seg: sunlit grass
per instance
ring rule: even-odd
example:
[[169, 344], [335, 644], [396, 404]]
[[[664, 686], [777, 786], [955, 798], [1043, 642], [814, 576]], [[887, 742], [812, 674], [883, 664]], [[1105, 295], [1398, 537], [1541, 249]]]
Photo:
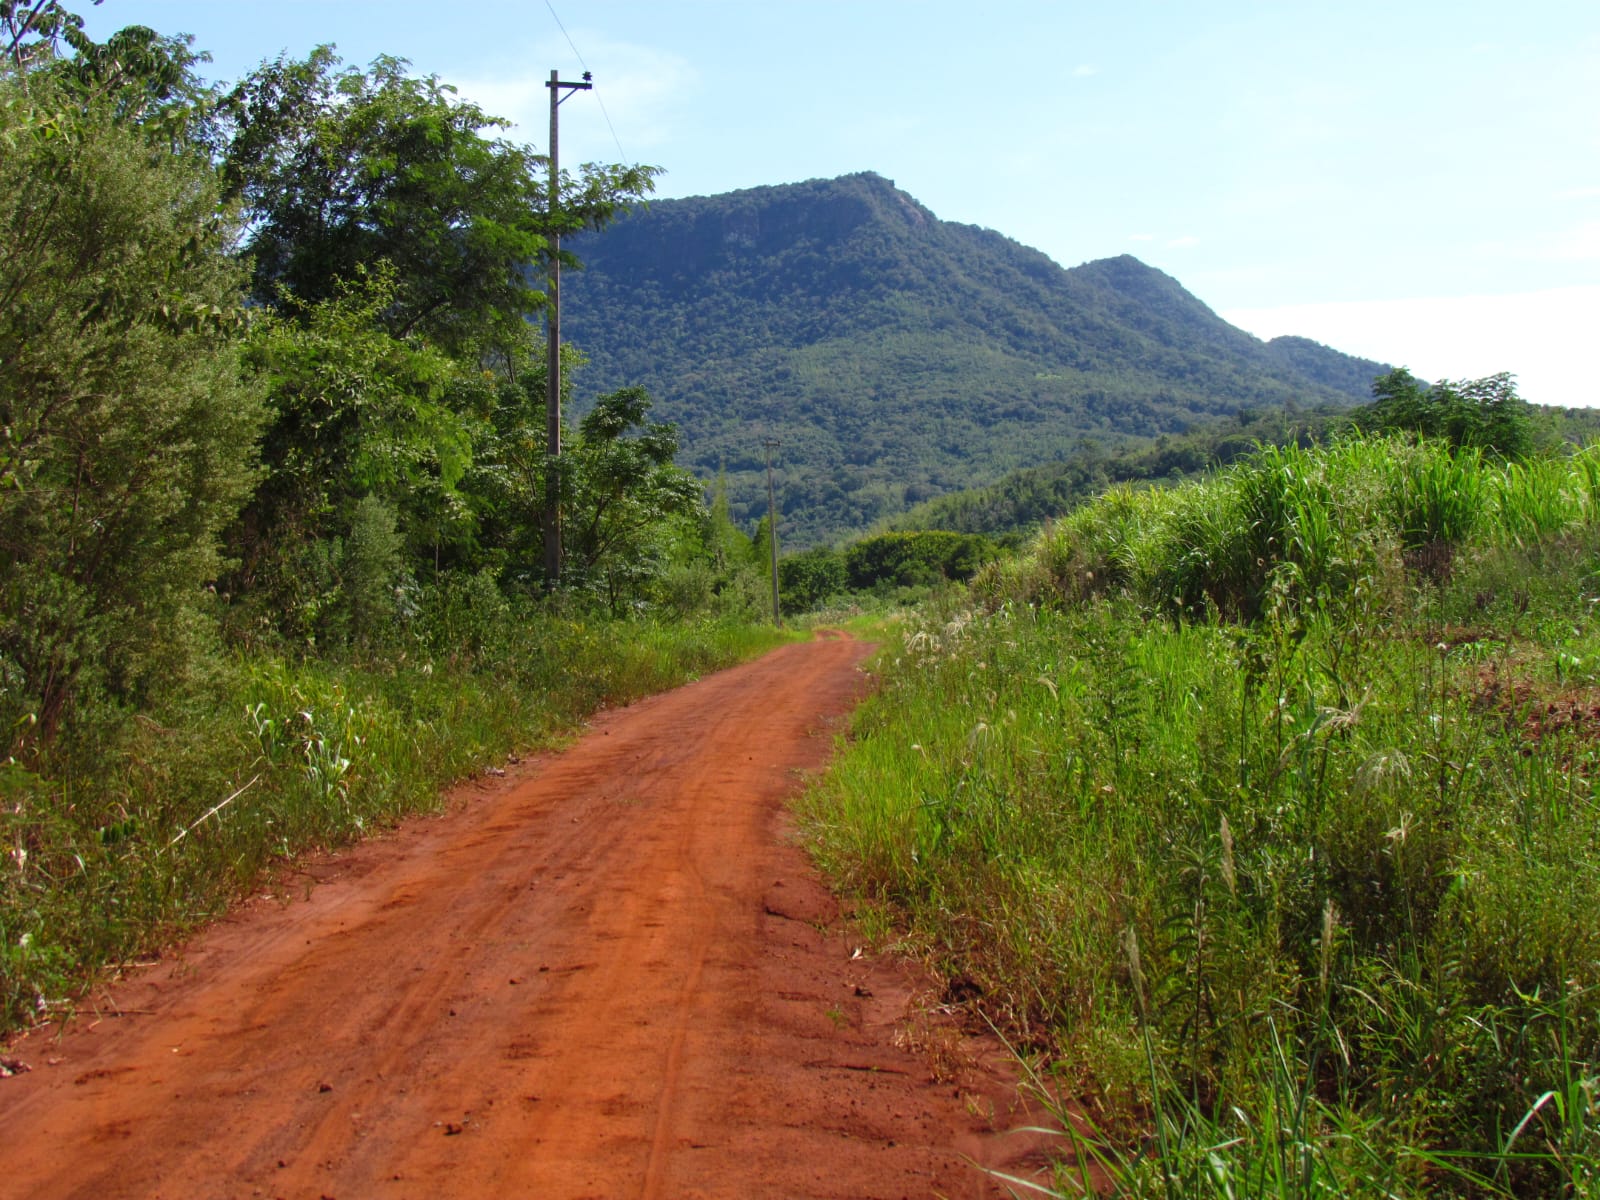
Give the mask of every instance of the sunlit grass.
[[[882, 690], [859, 714], [854, 744], [806, 802], [806, 822], [818, 860], [879, 913], [896, 913], [903, 938], [978, 985], [988, 1015], [1029, 1044], [1051, 1047], [1052, 1082], [1096, 1124], [1063, 1151], [1095, 1165], [1093, 1178], [1126, 1195], [1590, 1195], [1600, 1151], [1595, 1105], [1600, 1086], [1600, 644], [1593, 618], [1600, 544], [1590, 501], [1588, 455], [1513, 468], [1424, 446], [1355, 441], [1324, 451], [1270, 450], [1195, 488], [1114, 496], [1044, 532], [1030, 557], [992, 569], [968, 597], [926, 614], [884, 653]], [[1064, 1168], [1056, 1189], [1072, 1195], [1082, 1172]]]

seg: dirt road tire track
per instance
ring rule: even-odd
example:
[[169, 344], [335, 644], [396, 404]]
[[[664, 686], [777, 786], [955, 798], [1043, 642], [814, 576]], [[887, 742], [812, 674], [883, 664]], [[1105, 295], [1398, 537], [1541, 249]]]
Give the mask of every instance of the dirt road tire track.
[[851, 958], [832, 903], [786, 835], [785, 797], [827, 758], [836, 724], [861, 695], [864, 646], [841, 638], [785, 647], [759, 661], [599, 718], [571, 750], [526, 764], [442, 818], [419, 821], [317, 867], [325, 881], [291, 901], [257, 901], [196, 939], [178, 955], [123, 982], [57, 1039], [42, 1030], [10, 1051], [36, 1068], [0, 1083], [0, 1197], [224, 1197], [550, 1197], [971, 1197], [999, 1195], [964, 1156], [1018, 1168], [1033, 1147], [997, 1133], [1024, 1123], [999, 1072], [934, 1072], [927, 1054], [902, 1048], [912, 979], [900, 964]]

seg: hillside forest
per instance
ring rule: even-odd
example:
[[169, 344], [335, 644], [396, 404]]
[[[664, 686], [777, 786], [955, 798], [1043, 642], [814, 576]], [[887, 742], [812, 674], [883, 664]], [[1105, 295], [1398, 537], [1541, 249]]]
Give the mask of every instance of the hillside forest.
[[704, 475], [723, 474], [735, 519], [749, 523], [766, 510], [762, 440], [776, 438], [776, 501], [790, 544], [808, 548], [845, 537], [921, 502], [1028, 467], [1088, 440], [1109, 451], [1160, 434], [1176, 436], [1247, 409], [1348, 407], [1368, 400], [1370, 382], [1387, 368], [1293, 337], [1264, 343], [1225, 322], [1169, 276], [1125, 255], [1065, 269], [1043, 254], [990, 230], [942, 220], [882, 176], [867, 174], [656, 202], [574, 242], [586, 265], [567, 287], [567, 327], [592, 355], [594, 375], [607, 388], [627, 381], [646, 385], [685, 436], [685, 461]]
[[[563, 175], [552, 207], [545, 159], [447, 86], [393, 58], [352, 67], [326, 47], [215, 86], [189, 39], [132, 26], [97, 44], [60, 0], [0, 0], [0, 1029], [64, 1017], [97, 974], [169, 944], [311, 848], [337, 846], [439, 803], [443, 787], [560, 737], [593, 713], [843, 622], [881, 642], [875, 690], [798, 806], [800, 837], [844, 900], [860, 942], [916, 956], [939, 975], [940, 1004], [999, 1034], [1061, 1132], [1053, 1179], [1011, 1185], [1049, 1196], [1596, 1196], [1600, 1186], [1600, 464], [1593, 413], [1528, 406], [1509, 375], [1431, 381], [1292, 338], [1257, 344], [1133, 259], [1062, 269], [993, 232], [945, 226], [876, 175], [651, 206], [655, 168], [597, 164]], [[563, 372], [564, 452], [554, 470], [567, 552], [558, 578], [541, 567], [548, 483], [540, 275], [556, 233], [608, 313], [652, 311], [622, 330], [591, 314]], [[770, 433], [787, 445], [778, 530], [759, 520], [751, 446]], [[920, 303], [975, 244], [990, 248], [1001, 288], [967, 281], [959, 306]], [[857, 280], [822, 307], [826, 233]], [[787, 629], [772, 624], [765, 565], [777, 535]], [[791, 390], [750, 408], [752, 391], [779, 382]]]

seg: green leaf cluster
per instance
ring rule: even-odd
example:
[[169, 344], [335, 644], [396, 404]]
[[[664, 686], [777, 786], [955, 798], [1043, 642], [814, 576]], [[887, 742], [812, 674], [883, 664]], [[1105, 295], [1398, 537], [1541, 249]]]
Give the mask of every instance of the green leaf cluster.
[[851, 587], [862, 591], [881, 587], [905, 587], [926, 586], [946, 581], [965, 582], [996, 554], [994, 545], [984, 536], [947, 531], [889, 532], [864, 538], [849, 546], [843, 555], [847, 578]]
[[532, 268], [549, 259], [552, 238], [564, 231], [598, 227], [610, 220], [626, 200], [650, 191], [655, 170], [648, 167], [586, 167], [580, 178], [564, 176], [552, 198], [546, 158], [497, 134], [509, 124], [459, 96], [436, 76], [414, 77], [403, 59], [380, 57], [366, 70], [344, 65], [326, 45], [301, 62], [280, 58], [259, 67], [227, 96], [228, 142], [220, 164], [228, 194], [242, 202], [252, 219], [243, 248], [253, 262], [252, 295], [260, 305], [290, 309], [330, 300], [366, 265], [382, 262], [393, 268], [393, 287], [377, 318], [392, 337], [419, 336], [451, 355], [508, 358], [527, 344], [526, 318], [545, 303]]
[[254, 482], [250, 451], [261, 422], [260, 388], [239, 368], [243, 273], [225, 252], [234, 231], [207, 168], [192, 156], [174, 155], [134, 119], [138, 111], [84, 94], [57, 72], [41, 68], [0, 80], [0, 322], [0, 696], [1, 744], [31, 746], [54, 735], [72, 705], [136, 703], [155, 683], [182, 672], [187, 660], [186, 632], [220, 566], [218, 535]]
[[1447, 441], [1454, 448], [1472, 448], [1512, 459], [1525, 457], [1534, 448], [1534, 424], [1529, 404], [1516, 394], [1513, 376], [1506, 372], [1471, 381], [1441, 381], [1427, 386], [1404, 368], [1398, 368], [1373, 382], [1373, 402], [1351, 415], [1359, 426], [1381, 433], [1406, 432]]

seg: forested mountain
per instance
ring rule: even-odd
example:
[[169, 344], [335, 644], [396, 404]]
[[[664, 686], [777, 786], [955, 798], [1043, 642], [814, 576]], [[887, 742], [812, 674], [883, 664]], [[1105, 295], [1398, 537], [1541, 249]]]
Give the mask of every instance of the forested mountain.
[[861, 528], [934, 496], [1058, 458], [1089, 436], [1110, 447], [1132, 437], [1184, 432], [1193, 422], [1253, 408], [1357, 404], [1383, 368], [1295, 337], [1265, 343], [1226, 323], [1170, 277], [1126, 255], [1065, 270], [1045, 255], [989, 230], [943, 221], [881, 176], [868, 174], [656, 203], [605, 230], [568, 243], [587, 268], [566, 276], [565, 332], [592, 360], [577, 384], [585, 396], [635, 382], [651, 390], [659, 417], [679, 425], [683, 461], [707, 478], [725, 469], [735, 516], [752, 521], [765, 506], [762, 439], [778, 438], [778, 493], [789, 545], [800, 545]]

